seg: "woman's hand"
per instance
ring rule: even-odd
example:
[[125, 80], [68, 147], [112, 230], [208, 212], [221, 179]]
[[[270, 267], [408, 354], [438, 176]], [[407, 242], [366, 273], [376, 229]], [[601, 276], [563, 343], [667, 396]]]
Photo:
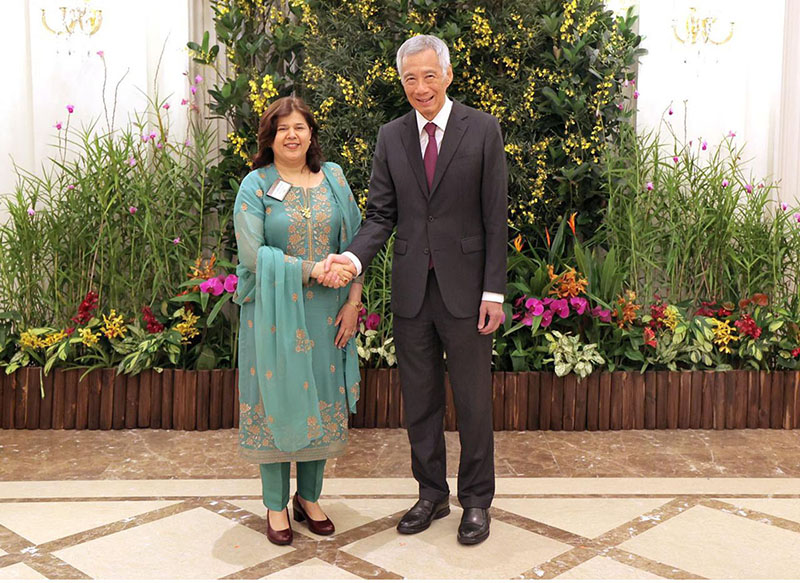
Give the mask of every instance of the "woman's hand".
[[[330, 284], [323, 284], [333, 288], [339, 288], [345, 286], [352, 280], [355, 275], [355, 268], [353, 267], [340, 264], [335, 264], [331, 269], [329, 276]], [[314, 266], [311, 273], [311, 277], [317, 280], [321, 285], [326, 275], [323, 262], [317, 262]]]
[[338, 314], [335, 323], [339, 327], [335, 341], [336, 348], [344, 348], [349, 340], [354, 336], [357, 329], [358, 309], [349, 301], [343, 305]]

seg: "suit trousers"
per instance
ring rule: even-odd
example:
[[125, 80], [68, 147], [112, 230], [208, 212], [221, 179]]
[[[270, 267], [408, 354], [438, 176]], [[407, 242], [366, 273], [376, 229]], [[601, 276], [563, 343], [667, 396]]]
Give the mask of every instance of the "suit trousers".
[[458, 498], [462, 507], [490, 508], [495, 489], [491, 378], [491, 359], [492, 335], [479, 335], [477, 330], [478, 316], [456, 319], [447, 309], [441, 296], [434, 269], [429, 269], [424, 300], [420, 312], [413, 318], [394, 317], [394, 331], [405, 417], [412, 455], [412, 472], [419, 485], [419, 498], [437, 502], [450, 495], [446, 477], [446, 448], [444, 436], [445, 390], [444, 376], [445, 366], [444, 351], [455, 403], [461, 450], [458, 474]]

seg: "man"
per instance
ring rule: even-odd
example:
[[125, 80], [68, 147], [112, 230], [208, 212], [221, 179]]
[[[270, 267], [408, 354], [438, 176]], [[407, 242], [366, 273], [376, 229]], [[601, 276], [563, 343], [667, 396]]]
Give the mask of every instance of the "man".
[[[445, 93], [453, 78], [448, 48], [438, 37], [422, 35], [406, 40], [397, 53], [397, 69], [412, 111], [380, 128], [374, 156], [365, 221], [345, 253], [327, 258], [326, 269], [334, 262], [352, 264], [358, 274], [373, 258], [396, 226], [393, 261], [391, 308], [394, 314], [394, 335], [411, 450], [413, 475], [419, 484], [419, 500], [400, 520], [396, 530], [407, 535], [428, 529], [432, 521], [450, 512], [443, 425], [445, 405], [444, 350], [456, 405], [461, 451], [458, 478], [458, 498], [463, 510], [457, 538], [463, 544], [476, 544], [489, 537], [489, 509], [494, 493], [491, 363], [492, 335], [503, 321], [502, 305], [506, 282], [507, 222], [507, 177], [500, 125], [494, 117], [449, 99]], [[336, 276], [326, 274], [320, 282], [331, 283]]]

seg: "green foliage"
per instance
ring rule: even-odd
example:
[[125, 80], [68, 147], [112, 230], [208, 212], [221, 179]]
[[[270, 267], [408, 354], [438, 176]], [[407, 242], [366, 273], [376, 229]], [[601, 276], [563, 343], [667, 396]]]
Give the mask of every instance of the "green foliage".
[[[619, 109], [631, 70], [642, 53], [631, 12], [617, 19], [599, 0], [511, 0], [503, 3], [432, 0], [361, 0], [355, 3], [326, 0], [291, 0], [287, 9], [279, 0], [212, 0], [218, 45], [189, 43], [195, 62], [216, 68], [217, 76], [209, 107], [232, 124], [221, 172], [237, 179], [247, 171], [247, 159], [255, 152], [258, 117], [275, 97], [295, 92], [309, 103], [323, 127], [320, 138], [325, 156], [341, 165], [363, 207], [378, 127], [410, 110], [395, 71], [395, 54], [403, 40], [419, 33], [440, 35], [450, 47], [455, 79], [448, 93], [456, 99], [497, 116], [503, 128], [509, 153], [510, 223], [525, 234], [540, 236], [541, 225], [557, 222], [572, 209], [581, 211], [579, 229], [592, 234], [605, 202], [600, 159], [625, 119], [630, 118], [630, 108]], [[215, 55], [225, 53], [228, 66], [224, 71]]]
[[588, 376], [593, 370], [595, 365], [603, 365], [605, 361], [598, 351], [595, 344], [582, 344], [577, 336], [570, 334], [563, 334], [557, 331], [553, 331], [544, 334], [549, 343], [548, 349], [553, 358], [548, 360], [554, 362], [556, 376], [564, 376], [572, 372], [582, 379]]

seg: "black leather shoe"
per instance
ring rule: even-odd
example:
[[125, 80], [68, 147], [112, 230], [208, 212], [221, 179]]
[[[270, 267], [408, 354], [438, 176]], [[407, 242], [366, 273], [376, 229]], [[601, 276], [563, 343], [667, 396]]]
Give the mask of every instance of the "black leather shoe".
[[464, 508], [463, 514], [459, 525], [457, 539], [459, 543], [466, 545], [471, 545], [480, 543], [488, 538], [490, 531], [489, 527], [490, 519], [488, 509], [482, 508]]
[[450, 513], [449, 498], [446, 498], [442, 501], [437, 503], [423, 499], [419, 499], [415, 505], [403, 516], [397, 526], [397, 531], [403, 534], [415, 534], [423, 531], [429, 527], [433, 520], [445, 517]]

